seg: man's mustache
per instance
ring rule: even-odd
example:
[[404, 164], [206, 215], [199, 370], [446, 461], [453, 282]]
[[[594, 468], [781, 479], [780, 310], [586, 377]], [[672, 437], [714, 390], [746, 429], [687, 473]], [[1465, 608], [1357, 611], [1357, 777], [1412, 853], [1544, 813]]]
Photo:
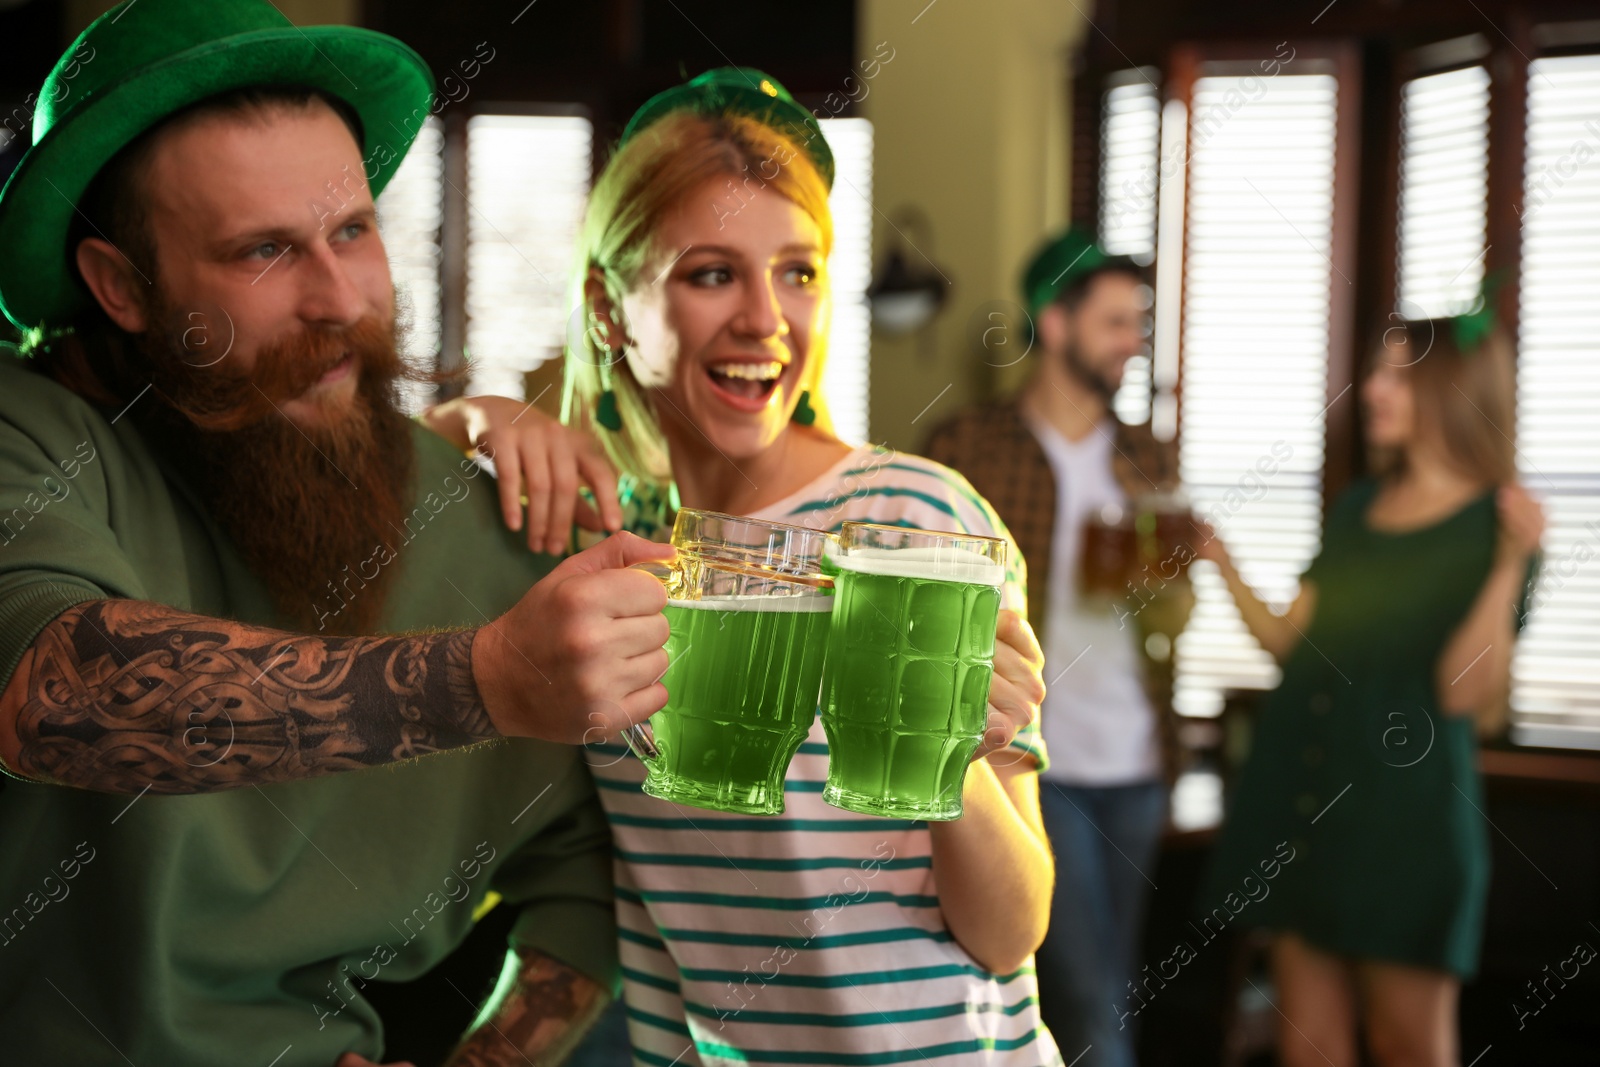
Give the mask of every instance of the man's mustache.
[[368, 378], [392, 380], [406, 371], [397, 349], [393, 326], [370, 314], [348, 328], [305, 327], [259, 348], [253, 366], [245, 373], [237, 369], [237, 362], [225, 358], [202, 368], [181, 360], [159, 363], [155, 386], [167, 403], [199, 428], [214, 432], [228, 432], [251, 426], [278, 412], [282, 404], [303, 395], [347, 357], [352, 359], [351, 373]]

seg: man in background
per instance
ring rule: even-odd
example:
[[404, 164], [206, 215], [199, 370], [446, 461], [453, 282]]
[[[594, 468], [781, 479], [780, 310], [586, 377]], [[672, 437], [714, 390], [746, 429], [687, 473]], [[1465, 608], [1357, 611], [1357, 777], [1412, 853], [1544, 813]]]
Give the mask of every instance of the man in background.
[[1116, 597], [1084, 596], [1079, 583], [1084, 530], [1091, 519], [1124, 513], [1142, 497], [1177, 487], [1176, 445], [1156, 440], [1148, 426], [1121, 423], [1111, 407], [1129, 360], [1144, 349], [1149, 292], [1142, 270], [1129, 259], [1107, 256], [1087, 233], [1074, 229], [1047, 243], [1026, 270], [1022, 288], [1038, 351], [1034, 372], [1018, 396], [963, 412], [933, 430], [923, 452], [963, 473], [999, 512], [1028, 562], [1030, 616], [1046, 656], [1042, 731], [1053, 760], [1040, 785], [1044, 823], [1058, 861], [1049, 933], [1036, 956], [1043, 1016], [1066, 1057], [1092, 1045], [1085, 1064], [1125, 1067], [1136, 1062], [1131, 1018], [1121, 1012], [1140, 949], [1140, 932], [1162, 828], [1175, 749], [1165, 665], [1145, 656], [1145, 638], [1169, 662], [1170, 640], [1182, 627], [1193, 599], [1186, 579], [1158, 580]]

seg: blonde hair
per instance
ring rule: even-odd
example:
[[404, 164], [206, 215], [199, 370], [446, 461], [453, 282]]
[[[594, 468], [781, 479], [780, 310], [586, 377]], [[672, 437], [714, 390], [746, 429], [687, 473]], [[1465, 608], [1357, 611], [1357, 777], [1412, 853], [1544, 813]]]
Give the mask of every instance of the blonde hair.
[[[1412, 389], [1416, 429], [1436, 436], [1447, 456], [1460, 471], [1488, 485], [1506, 485], [1516, 481], [1515, 444], [1515, 359], [1512, 345], [1504, 330], [1496, 328], [1465, 351], [1457, 342], [1454, 320], [1442, 318], [1412, 321], [1385, 331], [1375, 348], [1374, 362], [1394, 359], [1389, 353], [1397, 349], [1409, 354], [1404, 365]], [[1371, 448], [1368, 465], [1380, 478], [1399, 473], [1405, 460], [1402, 450]], [[1393, 335], [1397, 329], [1407, 333], [1403, 344]]]
[[[662, 251], [655, 237], [661, 225], [686, 196], [712, 179], [725, 175], [735, 203], [770, 188], [791, 201], [812, 217], [821, 232], [823, 258], [832, 250], [833, 232], [827, 185], [808, 154], [789, 136], [743, 113], [701, 114], [685, 108], [665, 116], [619, 147], [603, 169], [593, 189], [580, 233], [572, 305], [581, 310], [586, 328], [596, 321], [585, 291], [589, 279], [598, 271], [614, 314]], [[626, 361], [604, 347], [599, 328], [569, 331], [566, 346], [562, 422], [593, 428], [618, 472], [658, 486], [672, 481], [668, 450], [648, 392], [636, 379]], [[817, 429], [832, 432], [819, 386], [825, 358], [825, 329], [812, 342], [803, 388], [810, 389]], [[623, 427], [614, 431], [593, 426], [595, 408], [607, 387], [613, 391]]]

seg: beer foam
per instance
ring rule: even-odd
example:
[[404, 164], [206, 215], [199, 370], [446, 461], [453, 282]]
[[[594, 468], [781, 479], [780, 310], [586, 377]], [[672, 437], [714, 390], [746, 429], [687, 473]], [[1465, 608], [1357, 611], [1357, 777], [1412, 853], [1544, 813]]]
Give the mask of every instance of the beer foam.
[[831, 612], [834, 598], [830, 595], [817, 594], [776, 597], [751, 595], [710, 597], [694, 600], [669, 598], [668, 606], [681, 609], [726, 612], [767, 612], [798, 613]]
[[844, 555], [829, 555], [828, 560], [839, 569], [869, 575], [914, 578], [1000, 586], [1004, 580], [1004, 567], [980, 553], [965, 549], [929, 547], [915, 547], [902, 549], [857, 548]]

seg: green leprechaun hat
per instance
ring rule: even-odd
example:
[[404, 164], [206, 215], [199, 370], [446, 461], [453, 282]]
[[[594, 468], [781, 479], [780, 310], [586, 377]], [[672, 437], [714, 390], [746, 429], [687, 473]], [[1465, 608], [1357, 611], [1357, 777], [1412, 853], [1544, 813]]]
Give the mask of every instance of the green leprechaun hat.
[[267, 0], [125, 0], [94, 21], [66, 51], [43, 83], [33, 121], [32, 142], [0, 196], [0, 310], [22, 330], [67, 320], [88, 308], [90, 297], [74, 279], [66, 243], [71, 218], [91, 180], [121, 148], [174, 112], [218, 93], [251, 86], [294, 86], [320, 90], [349, 104], [361, 120], [367, 180], [375, 198], [395, 172], [433, 103], [434, 78], [421, 57], [404, 43], [376, 31], [344, 26], [296, 27]]
[[1055, 300], [1074, 280], [1113, 261], [1115, 257], [1108, 255], [1096, 242], [1094, 235], [1084, 227], [1074, 226], [1044, 243], [1026, 268], [1021, 283], [1022, 294], [1030, 316], [1036, 316], [1041, 308]]
[[687, 109], [703, 115], [730, 113], [748, 115], [789, 136], [811, 159], [831, 191], [835, 176], [834, 158], [815, 116], [799, 104], [780, 82], [758, 69], [732, 66], [710, 70], [681, 85], [666, 90], [650, 98], [629, 120], [618, 144], [625, 144], [641, 131], [673, 111]]

